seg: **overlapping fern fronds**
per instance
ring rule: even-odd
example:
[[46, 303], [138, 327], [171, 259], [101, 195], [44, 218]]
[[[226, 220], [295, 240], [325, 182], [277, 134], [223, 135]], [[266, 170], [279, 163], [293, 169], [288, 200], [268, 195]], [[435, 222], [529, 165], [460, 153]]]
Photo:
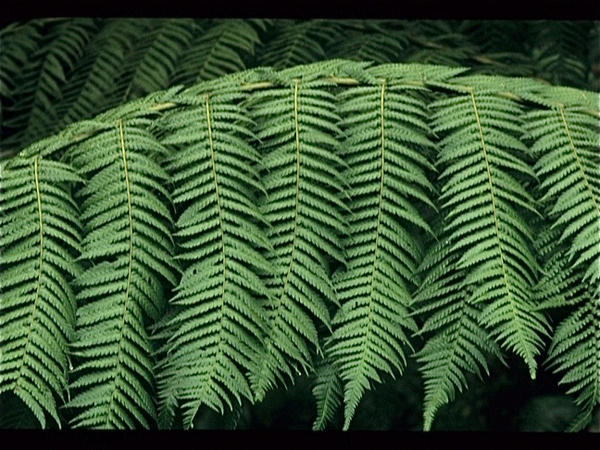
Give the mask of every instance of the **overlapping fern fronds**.
[[197, 21], [190, 19], [151, 19], [137, 40], [133, 44], [131, 49], [120, 68], [120, 72], [116, 77], [116, 82], [105, 95], [105, 99], [99, 102], [98, 111], [106, 110], [120, 105], [128, 101], [158, 90], [167, 88], [174, 72], [176, 63], [195, 35], [199, 34], [201, 30]]
[[82, 58], [77, 60], [77, 64], [73, 67], [56, 107], [56, 120], [54, 124], [54, 133], [71, 123], [90, 118], [102, 112], [101, 105], [114, 86], [123, 65], [126, 60], [126, 55], [138, 34], [147, 29], [147, 23], [129, 19], [113, 19], [104, 23], [85, 48]]
[[282, 69], [291, 67], [301, 64], [306, 64], [325, 59], [325, 51], [323, 47], [333, 42], [343, 29], [341, 23], [319, 19], [305, 21], [281, 20], [275, 24], [275, 35], [267, 42], [258, 59], [259, 65], [270, 66], [276, 69]]
[[171, 79], [171, 84], [183, 84], [190, 85], [200, 81], [213, 79], [227, 74], [243, 70], [245, 66], [243, 59], [243, 53], [253, 54], [255, 47], [260, 41], [259, 36], [249, 20], [235, 19], [237, 20], [220, 20], [215, 23], [204, 33], [198, 34], [177, 62], [175, 72]]
[[3, 125], [17, 130], [9, 138], [4, 140], [3, 146], [22, 148], [48, 135], [59, 118], [57, 117], [56, 102], [61, 98], [66, 80], [66, 74], [81, 57], [85, 46], [89, 40], [93, 31], [94, 23], [91, 19], [66, 20], [56, 25], [50, 34], [45, 40], [45, 44], [40, 45], [28, 59], [25, 66], [19, 72], [10, 95], [14, 103], [10, 106], [9, 110], [12, 116], [11, 120]]
[[11, 94], [16, 87], [16, 80], [31, 56], [39, 48], [40, 42], [40, 38], [39, 27], [42, 25], [36, 21], [32, 21], [25, 24], [13, 23], [0, 31], [0, 40], [3, 50], [0, 56], [0, 67], [2, 67], [0, 74], [0, 97], [4, 102], [11, 97]]

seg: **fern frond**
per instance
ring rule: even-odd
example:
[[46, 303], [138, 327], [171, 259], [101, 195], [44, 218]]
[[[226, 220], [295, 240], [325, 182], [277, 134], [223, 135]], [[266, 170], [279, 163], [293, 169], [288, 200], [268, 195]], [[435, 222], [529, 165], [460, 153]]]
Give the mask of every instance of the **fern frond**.
[[317, 402], [317, 415], [313, 425], [313, 431], [319, 431], [324, 430], [328, 422], [332, 420], [336, 411], [343, 401], [343, 386], [337, 370], [334, 366], [331, 361], [324, 360], [316, 368], [316, 379], [312, 390]]
[[66, 85], [62, 91], [61, 99], [56, 108], [55, 132], [71, 123], [92, 117], [103, 111], [101, 106], [107, 94], [111, 91], [126, 60], [126, 56], [133, 43], [147, 26], [147, 22], [133, 19], [111, 19], [103, 23], [101, 29], [93, 37], [84, 50], [84, 57], [79, 60], [73, 69]]
[[168, 131], [162, 143], [178, 148], [168, 166], [174, 184], [173, 199], [179, 213], [175, 233], [180, 250], [177, 257], [185, 263], [185, 271], [174, 296], [170, 301], [177, 313], [162, 325], [168, 341], [164, 347], [167, 356], [159, 365], [159, 422], [162, 427], [171, 423], [174, 409], [178, 401], [183, 403], [184, 428], [190, 428], [200, 406], [204, 404], [223, 414], [226, 406], [233, 410], [233, 398], [240, 404], [242, 396], [252, 400], [253, 396], [246, 375], [259, 349], [265, 326], [261, 301], [269, 293], [257, 273], [272, 273], [271, 265], [259, 251], [271, 246], [258, 223], [264, 220], [255, 204], [253, 191], [262, 189], [255, 166], [259, 161], [259, 154], [244, 140], [253, 137], [248, 128], [247, 112], [238, 104], [245, 96], [234, 83], [224, 81], [216, 93], [199, 94], [183, 93], [175, 100], [188, 107], [166, 114], [160, 123], [160, 128]]
[[487, 87], [494, 78], [488, 77], [462, 78], [465, 83], [480, 87], [473, 87], [468, 94], [438, 101], [432, 106], [437, 110], [433, 117], [434, 132], [451, 131], [442, 139], [439, 163], [446, 168], [440, 177], [445, 180], [440, 199], [446, 212], [447, 245], [461, 256], [454, 266], [459, 270], [466, 269], [465, 278], [457, 284], [456, 289], [473, 288], [473, 302], [487, 305], [478, 319], [497, 341], [524, 358], [534, 379], [537, 365], [535, 358], [539, 353], [548, 327], [545, 317], [534, 309], [531, 299], [531, 290], [536, 281], [539, 268], [530, 250], [533, 239], [524, 211], [539, 214], [534, 207], [535, 201], [520, 182], [520, 178], [536, 178], [526, 161], [527, 149], [516, 137], [523, 130], [519, 118], [522, 114], [521, 107], [516, 102], [496, 96]]
[[339, 211], [344, 205], [336, 194], [342, 192], [344, 181], [339, 172], [342, 162], [336, 154], [338, 143], [334, 137], [341, 133], [336, 123], [339, 119], [335, 112], [335, 98], [326, 88], [332, 83], [318, 79], [318, 71], [314, 70], [315, 81], [301, 81], [293, 71], [281, 72], [279, 81], [287, 86], [253, 94], [250, 104], [252, 117], [257, 123], [257, 136], [263, 143], [264, 186], [267, 194], [260, 209], [270, 225], [267, 234], [274, 248], [267, 256], [274, 267], [266, 282], [273, 296], [267, 307], [268, 327], [267, 335], [263, 339], [264, 347], [250, 376], [255, 398], [260, 400], [278, 379], [284, 382], [284, 374], [292, 380], [299, 368], [307, 372], [311, 366], [310, 343], [319, 349], [318, 334], [312, 317], [329, 326], [330, 316], [325, 300], [337, 303], [329, 276], [327, 256], [342, 263], [344, 258], [338, 236], [345, 231], [344, 220]]
[[369, 388], [371, 381], [380, 382], [378, 371], [392, 373], [394, 369], [401, 372], [406, 360], [402, 346], [411, 346], [405, 330], [417, 331], [417, 327], [407, 310], [412, 300], [408, 285], [421, 258], [419, 246], [409, 231], [413, 226], [432, 232], [414, 205], [415, 200], [434, 207], [426, 192], [434, 190], [424, 171], [433, 167], [422, 154], [422, 147], [434, 148], [434, 144], [424, 136], [429, 132], [425, 103], [409, 94], [400, 86], [383, 78], [369, 86], [351, 88], [340, 94], [340, 113], [344, 118], [341, 123], [347, 138], [344, 142], [342, 155], [348, 167], [347, 177], [350, 187], [347, 191], [350, 197], [349, 236], [344, 242], [348, 259], [348, 269], [338, 277], [335, 287], [342, 308], [335, 317], [331, 349], [329, 353], [337, 365], [345, 388], [345, 419], [344, 430], [348, 427], [364, 391]]
[[199, 29], [197, 21], [190, 19], [153, 19], [148, 21], [147, 29], [141, 29], [125, 59], [119, 74], [115, 78], [116, 83], [111, 87], [97, 107], [99, 111], [115, 107], [128, 101], [167, 87], [175, 69], [175, 64], [183, 52]]
[[481, 367], [489, 374], [486, 358], [486, 354], [492, 354], [502, 359], [498, 346], [489, 336], [479, 323], [482, 307], [473, 301], [472, 288], [461, 290], [456, 288], [457, 283], [465, 277], [465, 270], [451, 270], [457, 259], [457, 255], [444, 255], [447, 249], [443, 243], [439, 243], [430, 250], [419, 270], [428, 270], [428, 274], [415, 296], [415, 302], [418, 307], [415, 314], [428, 316], [419, 333], [432, 334], [416, 357], [425, 382], [424, 416], [424, 431], [430, 431], [438, 408], [453, 401], [457, 388], [460, 392], [467, 386], [465, 372], [475, 373], [481, 378]]
[[569, 85], [579, 87], [586, 87], [587, 83], [586, 52], [587, 46], [582, 44], [587, 42], [592, 22], [568, 21], [538, 21], [531, 25], [531, 32], [534, 45], [531, 51], [531, 55], [536, 64], [536, 74], [554, 84]]
[[600, 253], [600, 153], [599, 120], [582, 111], [580, 106], [569, 107], [559, 104], [555, 110], [530, 112], [527, 117], [528, 136], [535, 141], [531, 150], [540, 156], [535, 166], [536, 173], [542, 181], [540, 188], [544, 195], [540, 201], [547, 203], [551, 206], [549, 214], [553, 221], [553, 227], [561, 227], [562, 233], [558, 242], [565, 242], [569, 247], [567, 254], [573, 267], [584, 264], [585, 274], [583, 280], [596, 284], [600, 283], [600, 277], [598, 273]]
[[306, 64], [325, 59], [325, 52], [322, 46], [333, 41], [342, 31], [341, 25], [335, 21], [327, 21], [320, 19], [304, 21], [281, 20], [277, 22], [276, 27], [275, 37], [266, 43], [259, 57], [259, 64], [266, 66], [270, 66], [276, 69], [289, 68], [301, 64]]
[[0, 30], [0, 44], [3, 50], [0, 56], [0, 67], [2, 67], [0, 74], [0, 97], [3, 98], [3, 104], [6, 108], [6, 103], [4, 99], [10, 98], [12, 91], [17, 87], [16, 80], [21, 73], [31, 57], [39, 47], [41, 36], [38, 29], [41, 25], [39, 20], [34, 20], [24, 24], [14, 23]]
[[358, 61], [372, 61], [380, 63], [386, 63], [398, 60], [400, 54], [407, 44], [407, 38], [399, 33], [384, 32], [370, 33], [353, 32], [351, 33], [344, 33], [336, 39], [326, 51], [328, 58], [343, 58]]
[[80, 270], [72, 255], [80, 250], [80, 226], [77, 207], [70, 195], [68, 184], [82, 181], [70, 166], [38, 157], [12, 159], [1, 166], [2, 198], [0, 248], [1, 293], [0, 298], [0, 394], [11, 392], [24, 402], [44, 429], [46, 425], [46, 412], [62, 427], [57, 410], [57, 400], [64, 402], [64, 392], [67, 388], [67, 371], [70, 364], [66, 346], [73, 337], [76, 305], [70, 281]]
[[169, 84], [179, 84], [190, 85], [201, 81], [216, 78], [231, 73], [243, 70], [245, 66], [241, 56], [245, 53], [253, 54], [256, 45], [260, 40], [257, 33], [248, 20], [235, 19], [219, 20], [207, 31], [197, 36], [185, 51], [183, 56], [175, 65], [175, 72]]
[[544, 274], [538, 286], [537, 293], [544, 301], [543, 307], [574, 306], [572, 313], [556, 328], [548, 354], [549, 367], [563, 374], [561, 382], [571, 384], [568, 394], [576, 394], [581, 413], [570, 426], [570, 431], [578, 431], [586, 427], [591, 420], [594, 409], [600, 402], [600, 277], [600, 206], [600, 142], [598, 118], [590, 116], [585, 110], [592, 105], [571, 89], [553, 89], [548, 93], [551, 99], [559, 102], [553, 110], [531, 112], [526, 117], [529, 138], [534, 140], [532, 150], [538, 157], [535, 169], [541, 180], [542, 201], [548, 208], [552, 226], [544, 233], [549, 235], [538, 244], [547, 256]]
[[576, 402], [580, 409], [580, 414], [570, 425], [570, 431], [580, 431], [590, 423], [594, 409], [600, 402], [600, 372], [598, 368], [600, 361], [600, 348], [598, 310], [599, 298], [597, 285], [582, 282], [584, 271], [582, 267], [572, 268], [566, 255], [568, 247], [558, 241], [561, 233], [560, 228], [548, 229], [541, 233], [537, 243], [540, 248], [540, 253], [547, 255], [547, 261], [544, 267], [544, 273], [537, 287], [536, 294], [545, 301], [539, 307], [547, 308], [572, 307], [572, 313], [560, 323], [555, 332], [548, 353], [548, 367], [553, 367], [555, 372], [563, 372], [564, 374], [560, 384], [569, 383], [572, 387], [566, 393], [578, 395]]
[[22, 148], [54, 131], [53, 127], [57, 119], [56, 103], [62, 96], [62, 88], [66, 81], [66, 75], [74, 65], [82, 56], [84, 48], [91, 36], [94, 26], [93, 19], [75, 19], [65, 21], [54, 26], [45, 45], [41, 45], [29, 59], [27, 63], [14, 83], [16, 87], [11, 93], [14, 103], [10, 109], [14, 116], [9, 123], [3, 125], [18, 130], [11, 137], [3, 142], [3, 146]]
[[591, 287], [581, 294], [579, 300], [580, 306], [558, 326], [555, 333], [547, 355], [555, 372], [564, 372], [560, 384], [568, 383], [571, 387], [566, 394], [577, 394], [576, 404], [580, 407], [580, 414], [569, 426], [569, 431], [582, 431], [591, 421], [594, 410], [600, 403], [600, 343], [598, 336], [600, 332], [600, 299], [597, 288]]
[[406, 62], [452, 66], [468, 66], [472, 56], [479, 54], [479, 48], [473, 43], [468, 40], [467, 37], [452, 29], [451, 25], [440, 21], [425, 23], [429, 21], [421, 21], [419, 22], [407, 24], [406, 34], [414, 45], [407, 47], [407, 54], [403, 58]]
[[78, 412], [72, 423], [74, 427], [109, 428], [134, 428], [139, 425], [149, 427], [149, 419], [155, 420], [156, 415], [151, 394], [154, 382], [153, 369], [153, 351], [149, 342], [145, 326], [148, 320], [156, 321], [164, 312], [162, 281], [176, 284], [172, 259], [173, 247], [170, 229], [172, 220], [168, 206], [169, 194], [162, 185], [168, 180], [168, 174], [154, 161], [155, 155], [168, 152], [140, 123], [140, 119], [127, 121], [121, 119], [116, 122], [106, 122], [103, 130], [74, 148], [70, 154], [76, 167], [89, 181], [77, 194], [84, 199], [82, 217], [86, 230], [81, 258], [91, 262], [91, 266], [76, 279], [78, 303], [76, 337], [72, 344], [73, 354], [77, 356], [76, 377], [69, 387], [78, 393], [67, 405]]

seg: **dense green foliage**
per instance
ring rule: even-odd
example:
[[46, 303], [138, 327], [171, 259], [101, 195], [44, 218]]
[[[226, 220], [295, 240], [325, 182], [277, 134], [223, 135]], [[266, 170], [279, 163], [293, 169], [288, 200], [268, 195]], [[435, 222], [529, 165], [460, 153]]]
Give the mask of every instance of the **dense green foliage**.
[[[17, 426], [19, 409], [31, 411], [41, 426], [106, 428], [190, 428], [202, 406], [236, 418], [243, 402], [260, 403], [268, 392], [305, 374], [313, 377], [317, 411], [313, 429], [324, 429], [343, 404], [344, 429], [348, 429], [364, 394], [385, 376], [400, 376], [414, 357], [424, 380], [424, 429], [430, 429], [438, 410], [466, 386], [469, 373], [489, 372], [489, 360], [515, 354], [535, 379], [543, 361], [567, 383], [580, 411], [570, 429], [585, 429], [600, 401], [600, 110], [598, 93], [569, 87], [555, 87], [536, 79], [480, 74], [516, 70], [512, 63], [449, 67], [435, 64], [489, 60], [496, 44], [474, 23], [453, 24], [488, 45], [436, 43], [433, 61], [428, 36], [452, 32], [448, 24], [341, 21], [278, 21], [108, 20], [78, 19], [8, 27], [1, 38], [12, 40], [0, 91], [9, 111], [7, 146], [20, 153], [1, 164], [0, 263], [0, 398], [21, 405], [0, 413], [2, 425]], [[429, 64], [372, 64], [396, 60], [401, 55]], [[569, 76], [547, 69], [564, 81], [584, 65], [577, 57]], [[254, 61], [273, 66], [242, 70]], [[329, 57], [331, 52], [344, 58], [301, 64]], [[41, 27], [50, 33], [38, 39]]]

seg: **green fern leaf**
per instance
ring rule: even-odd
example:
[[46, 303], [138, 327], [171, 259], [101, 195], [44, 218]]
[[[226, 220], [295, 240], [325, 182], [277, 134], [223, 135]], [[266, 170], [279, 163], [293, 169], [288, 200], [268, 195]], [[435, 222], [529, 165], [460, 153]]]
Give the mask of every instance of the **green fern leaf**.
[[118, 106], [130, 100], [167, 87], [175, 69], [175, 64], [194, 36], [200, 29], [196, 20], [190, 19], [153, 19], [148, 21], [147, 28], [136, 33], [136, 39], [126, 57], [119, 73], [115, 78], [116, 83], [106, 92], [105, 97], [98, 105], [97, 110], [104, 110]]
[[325, 429], [326, 424], [332, 420], [336, 411], [342, 402], [343, 398], [343, 386], [337, 370], [330, 361], [323, 361], [316, 369], [316, 379], [313, 389], [313, 393], [317, 401], [317, 416], [313, 424], [313, 431], [319, 431]]
[[398, 60], [400, 54], [407, 44], [406, 38], [401, 33], [392, 33], [379, 30], [374, 33], [355, 32], [347, 33], [342, 33], [331, 45], [326, 51], [328, 58], [343, 58], [358, 61], [372, 61], [380, 63], [387, 63], [393, 61]]
[[72, 344], [73, 354], [77, 356], [76, 375], [70, 386], [77, 393], [67, 405], [78, 413], [72, 421], [73, 427], [110, 428], [134, 428], [140, 425], [148, 428], [156, 415], [151, 394], [154, 385], [152, 351], [144, 324], [149, 320], [157, 320], [164, 312], [162, 280], [175, 284], [172, 241], [170, 233], [171, 215], [166, 203], [170, 194], [161, 186], [169, 177], [153, 159], [158, 154], [168, 152], [147, 130], [122, 120], [104, 123], [104, 130], [80, 144], [70, 152], [74, 165], [90, 180], [77, 194], [83, 198], [83, 212], [81, 216], [86, 228], [81, 258], [90, 261], [91, 265], [76, 281], [79, 291], [77, 295], [78, 303], [76, 337]]
[[336, 289], [342, 308], [335, 317], [332, 344], [329, 354], [338, 367], [345, 389], [345, 419], [344, 430], [348, 427], [364, 391], [369, 388], [370, 381], [379, 382], [378, 371], [393, 373], [393, 368], [401, 372], [406, 360], [402, 346], [411, 346], [405, 330], [417, 331], [417, 327], [407, 310], [412, 300], [407, 284], [412, 277], [421, 258], [419, 246], [408, 230], [411, 225], [432, 232], [413, 204], [414, 199], [434, 207], [426, 192], [434, 190], [424, 171], [433, 167], [422, 154], [421, 147], [435, 147], [424, 135], [429, 132], [425, 104], [385, 79], [381, 79], [369, 86], [352, 88], [340, 94], [341, 104], [342, 126], [348, 138], [344, 142], [343, 158], [349, 167], [347, 174], [350, 200], [349, 237], [344, 241], [348, 259], [348, 269], [337, 278]]
[[419, 307], [414, 314], [428, 317], [419, 332], [433, 334], [416, 357], [425, 382], [424, 416], [424, 431], [430, 431], [438, 408], [453, 400], [457, 389], [461, 392], [467, 385], [464, 373], [468, 371], [481, 376], [481, 367], [489, 375], [486, 354], [492, 354], [502, 359], [498, 346], [480, 325], [481, 307], [473, 301], [472, 289], [456, 290], [456, 283], [465, 278], [465, 270], [450, 270], [459, 255], [448, 255], [448, 249], [442, 242], [432, 248], [423, 261], [420, 270], [429, 272], [415, 296], [415, 302]]
[[134, 41], [147, 27], [147, 22], [133, 19], [111, 19], [102, 24], [102, 28], [93, 37], [84, 50], [84, 57], [78, 60], [69, 77], [67, 84], [62, 91], [61, 99], [56, 108], [55, 132], [60, 130], [70, 123], [90, 118], [102, 111], [102, 104], [106, 96], [114, 85], [127, 58], [128, 52]]
[[277, 22], [273, 39], [267, 42], [258, 58], [261, 65], [270, 66], [276, 69], [290, 68], [299, 64], [306, 64], [325, 59], [325, 52], [322, 46], [332, 42], [342, 31], [342, 27], [335, 21], [326, 21], [319, 19], [296, 22], [290, 20], [281, 20]]
[[514, 351], [525, 360], [534, 379], [537, 365], [535, 359], [542, 345], [542, 336], [547, 334], [547, 322], [542, 314], [535, 311], [531, 299], [531, 290], [536, 281], [538, 266], [530, 250], [533, 239], [526, 221], [517, 208], [537, 213], [534, 200], [515, 177], [536, 177], [524, 160], [526, 150], [523, 144], [511, 134], [522, 131], [518, 120], [522, 111], [515, 102], [488, 94], [485, 90], [492, 78], [472, 77], [463, 80], [476, 86], [481, 83], [481, 91], [472, 90], [469, 94], [435, 102], [434, 132], [452, 130], [441, 142], [439, 162], [446, 167], [441, 176], [445, 181], [440, 200], [447, 211], [447, 240], [451, 250], [461, 255], [455, 265], [456, 269], [467, 269], [466, 276], [457, 289], [468, 286], [473, 287], [473, 301], [487, 304], [479, 320], [503, 346]]
[[76, 19], [65, 21], [54, 26], [48, 38], [47, 44], [43, 45], [32, 55], [14, 83], [16, 87], [11, 94], [15, 102], [9, 109], [14, 116], [8, 123], [2, 124], [11, 128], [16, 128], [17, 132], [4, 142], [3, 146], [22, 148], [46, 136], [53, 131], [53, 127], [57, 120], [56, 102], [62, 97], [62, 89], [67, 80], [66, 75], [77, 61], [81, 58], [85, 45], [89, 39], [95, 23], [90, 19]]
[[38, 28], [42, 24], [40, 20], [35, 20], [24, 24], [14, 23], [0, 30], [0, 39], [2, 43], [3, 50], [0, 56], [0, 67], [2, 67], [2, 71], [0, 75], [0, 95], [3, 99], [12, 97], [12, 92], [16, 87], [16, 80], [22, 72], [31, 56], [39, 48], [40, 42], [40, 34]]
[[162, 143], [178, 148], [168, 166], [175, 184], [173, 199], [179, 213], [176, 225], [180, 259], [185, 262], [185, 272], [170, 302], [178, 312], [162, 325], [168, 341], [164, 348], [167, 357], [159, 364], [159, 424], [169, 426], [178, 400], [183, 403], [184, 427], [189, 428], [200, 406], [204, 404], [223, 414], [226, 406], [233, 410], [232, 398], [240, 404], [242, 396], [252, 400], [253, 396], [245, 372], [249, 370], [259, 348], [265, 327], [261, 301], [269, 293], [257, 273], [272, 272], [271, 265], [259, 251], [271, 246], [257, 222], [264, 221], [255, 203], [253, 190], [263, 188], [258, 181], [258, 171], [252, 167], [259, 161], [259, 154], [243, 140], [252, 136], [247, 127], [247, 113], [237, 103], [245, 97], [233, 83], [224, 81], [215, 93], [209, 93], [211, 84], [196, 86], [195, 90], [208, 89], [207, 94], [199, 95], [189, 92], [177, 97], [177, 102], [187, 106], [183, 110], [167, 113], [159, 125], [166, 132]]
[[68, 343], [73, 338], [75, 318], [75, 300], [69, 281], [81, 271], [73, 256], [80, 248], [80, 228], [77, 208], [69, 193], [67, 184], [81, 181], [70, 166], [38, 157], [28, 158], [15, 158], [2, 165], [2, 196], [0, 252], [1, 289], [0, 306], [0, 395], [11, 391], [28, 406], [43, 428], [46, 427], [46, 412], [61, 426], [56, 401], [65, 402], [64, 392], [67, 388], [67, 370], [70, 363], [67, 350]]
[[592, 103], [572, 89], [552, 89], [545, 93], [550, 100], [561, 102], [552, 110], [531, 112], [526, 117], [529, 138], [533, 139], [532, 151], [539, 156], [535, 168], [541, 182], [542, 201], [547, 206], [552, 225], [539, 237], [538, 247], [546, 259], [544, 274], [537, 287], [536, 294], [544, 301], [543, 308], [573, 306], [571, 314], [556, 328], [548, 354], [549, 367], [563, 374], [561, 382], [571, 384], [568, 394], [577, 394], [576, 402], [581, 408], [580, 414], [570, 426], [570, 431], [579, 431], [590, 423], [594, 409], [600, 402], [600, 319], [600, 278], [598, 274], [600, 265], [600, 187], [598, 118], [587, 114]]
[[[292, 380], [301, 367], [307, 373], [312, 365], [308, 343], [319, 349], [318, 334], [312, 317], [329, 326], [330, 318], [325, 299], [333, 304], [337, 302], [329, 276], [326, 255], [339, 262], [344, 260], [338, 236], [344, 231], [344, 221], [339, 211], [344, 205], [335, 194], [343, 190], [343, 179], [338, 170], [343, 163], [335, 153], [338, 143], [332, 135], [341, 133], [336, 124], [339, 119], [335, 113], [334, 96], [325, 89], [331, 83], [317, 79], [313, 81], [301, 81], [298, 74], [291, 71], [281, 72], [279, 81], [287, 86], [253, 94], [250, 101], [252, 118], [258, 123], [257, 137], [263, 142], [264, 155], [262, 160], [266, 173], [263, 180], [267, 194], [261, 208], [270, 227], [267, 234], [274, 248], [267, 256], [274, 267], [266, 282], [273, 296], [267, 307], [268, 323], [267, 335], [263, 338], [264, 347], [250, 376], [255, 398], [260, 401], [277, 380], [285, 381], [285, 375]], [[313, 74], [317, 77], [319, 72], [316, 66]]]

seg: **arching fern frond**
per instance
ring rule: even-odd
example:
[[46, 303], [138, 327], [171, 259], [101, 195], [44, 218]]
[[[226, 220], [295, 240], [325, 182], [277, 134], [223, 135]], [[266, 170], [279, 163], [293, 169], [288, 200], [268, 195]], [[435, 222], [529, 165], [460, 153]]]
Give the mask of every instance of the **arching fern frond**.
[[80, 271], [73, 254], [80, 250], [80, 227], [77, 207], [70, 195], [68, 184], [82, 181], [69, 165], [37, 157], [8, 160], [1, 168], [2, 206], [1, 212], [0, 259], [0, 360], [0, 395], [14, 394], [28, 407], [44, 429], [47, 413], [62, 427], [57, 408], [65, 401], [69, 361], [67, 346], [73, 336], [75, 321], [75, 301], [70, 282]]
[[349, 234], [344, 243], [348, 259], [348, 268], [337, 278], [335, 286], [342, 308], [335, 316], [332, 343], [329, 353], [339, 369], [339, 373], [344, 382], [345, 423], [344, 430], [348, 427], [364, 391], [369, 388], [371, 381], [380, 382], [378, 371], [391, 373], [395, 370], [401, 372], [406, 360], [402, 346], [411, 346], [405, 331], [417, 331], [417, 326], [408, 313], [408, 307], [412, 301], [408, 285], [421, 258], [420, 247], [411, 234], [411, 227], [417, 227], [432, 232], [414, 205], [415, 201], [434, 206], [426, 193], [434, 190], [424, 171], [434, 169], [423, 155], [422, 147], [434, 148], [434, 144], [425, 137], [430, 131], [426, 123], [427, 115], [424, 102], [410, 95], [405, 88], [385, 78], [376, 78], [369, 85], [349, 89], [340, 94], [341, 103], [339, 113], [343, 118], [341, 124], [347, 138], [344, 142], [342, 156], [349, 167], [346, 174], [350, 188], [346, 191], [350, 197]]
[[258, 170], [254, 167], [259, 161], [259, 154], [245, 141], [253, 137], [248, 128], [247, 112], [238, 104], [245, 96], [235, 84], [226, 80], [211, 94], [210, 84], [200, 85], [176, 98], [186, 108], [165, 114], [158, 126], [166, 132], [163, 144], [175, 147], [176, 151], [168, 166], [174, 184], [173, 199], [178, 211], [176, 234], [179, 249], [178, 258], [183, 261], [185, 272], [170, 302], [177, 313], [162, 324], [162, 335], [168, 340], [162, 351], [167, 354], [159, 366], [159, 425], [167, 428], [173, 419], [174, 409], [178, 402], [183, 402], [184, 427], [189, 429], [200, 406], [206, 405], [223, 414], [226, 406], [233, 410], [233, 398], [240, 404], [242, 395], [252, 401], [253, 397], [246, 375], [259, 349], [265, 326], [261, 302], [268, 293], [258, 273], [272, 273], [271, 266], [259, 250], [271, 247], [259, 224], [263, 219], [255, 203], [254, 191], [263, 189], [258, 180]]
[[77, 359], [75, 378], [69, 387], [77, 393], [67, 406], [78, 411], [71, 424], [75, 427], [106, 428], [122, 428], [149, 427], [156, 415], [151, 393], [154, 385], [153, 354], [145, 327], [149, 320], [155, 321], [164, 314], [163, 279], [175, 285], [171, 228], [171, 217], [167, 201], [170, 195], [163, 186], [169, 175], [154, 161], [155, 155], [168, 152], [144, 127], [149, 124], [146, 118], [103, 122], [103, 130], [73, 149], [70, 154], [76, 167], [90, 181], [76, 194], [83, 199], [82, 219], [86, 230], [81, 258], [91, 263], [88, 269], [76, 279], [78, 304], [76, 336], [71, 348]]
[[257, 123], [257, 136], [262, 142], [264, 173], [263, 180], [267, 194], [260, 208], [270, 225], [267, 234], [274, 248], [267, 256], [274, 267], [266, 282], [272, 296], [267, 306], [267, 334], [263, 339], [264, 347], [250, 375], [255, 398], [261, 400], [277, 379], [284, 381], [284, 374], [293, 379], [300, 368], [308, 372], [312, 365], [309, 343], [319, 349], [318, 335], [313, 317], [329, 327], [330, 315], [325, 301], [337, 303], [329, 276], [327, 256], [340, 262], [344, 260], [338, 236], [346, 230], [340, 211], [344, 206], [337, 195], [343, 191], [344, 182], [339, 172], [342, 162], [336, 154], [338, 143], [335, 137], [341, 133], [336, 123], [339, 119], [335, 113], [335, 97], [326, 89], [332, 83], [319, 78], [319, 70], [312, 70], [316, 79], [302, 78], [291, 69], [272, 82], [286, 86], [254, 94], [250, 104], [252, 117]]

